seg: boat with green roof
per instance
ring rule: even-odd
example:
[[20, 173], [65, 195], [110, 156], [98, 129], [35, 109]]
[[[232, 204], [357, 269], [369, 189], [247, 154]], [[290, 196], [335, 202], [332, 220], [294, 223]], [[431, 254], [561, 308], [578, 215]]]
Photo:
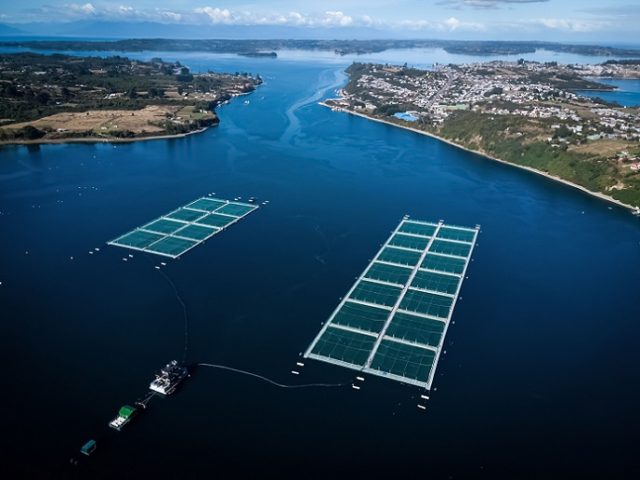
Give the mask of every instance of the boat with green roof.
[[137, 414], [138, 410], [134, 407], [127, 405], [121, 407], [118, 413], [118, 416], [112, 420], [109, 424], [110, 427], [118, 431], [120, 431], [124, 426], [130, 422], [133, 417]]

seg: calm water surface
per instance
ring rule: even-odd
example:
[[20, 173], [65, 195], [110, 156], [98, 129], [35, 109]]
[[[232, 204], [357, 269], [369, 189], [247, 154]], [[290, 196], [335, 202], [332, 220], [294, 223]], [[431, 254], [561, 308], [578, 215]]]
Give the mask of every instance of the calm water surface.
[[623, 106], [632, 107], [640, 106], [640, 79], [597, 79], [596, 81], [609, 85], [615, 86], [617, 89], [613, 91], [580, 91], [581, 94], [592, 97], [598, 97], [607, 101], [616, 102]]
[[[640, 223], [627, 212], [563, 186], [459, 150], [429, 138], [326, 109], [316, 104], [344, 82], [343, 65], [312, 58], [267, 60], [191, 54], [183, 62], [197, 69], [260, 72], [267, 82], [253, 94], [220, 109], [221, 126], [185, 139], [124, 144], [76, 144], [0, 148], [0, 332], [4, 382], [0, 472], [40, 478], [223, 478], [272, 477], [328, 478], [399, 475], [405, 478], [637, 477], [640, 471], [637, 455], [640, 312], [637, 291], [640, 280]], [[255, 196], [271, 204], [164, 268], [188, 306], [189, 362], [214, 362], [250, 370], [284, 382], [337, 382], [353, 380], [353, 372], [310, 361], [300, 378], [288, 373], [347, 289], [403, 215], [483, 227], [454, 318], [427, 412], [416, 410], [417, 389], [370, 377], [360, 392], [349, 388], [283, 390], [250, 378], [213, 370], [198, 370], [174, 398], [153, 400], [146, 414], [117, 435], [105, 426], [120, 406], [143, 394], [154, 370], [183, 351], [183, 324], [180, 306], [164, 278], [153, 268], [160, 260], [139, 254], [126, 264], [121, 259], [128, 251], [105, 246], [103, 242], [210, 191], [224, 198]], [[99, 440], [97, 453], [74, 468], [68, 461], [89, 437]]]

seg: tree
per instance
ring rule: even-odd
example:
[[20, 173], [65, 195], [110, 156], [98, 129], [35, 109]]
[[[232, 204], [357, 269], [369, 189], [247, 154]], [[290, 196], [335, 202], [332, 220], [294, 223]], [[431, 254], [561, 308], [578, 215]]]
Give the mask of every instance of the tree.
[[51, 98], [49, 93], [45, 91], [40, 91], [36, 96], [35, 98], [37, 102], [43, 105], [45, 105], [49, 102], [50, 98]]

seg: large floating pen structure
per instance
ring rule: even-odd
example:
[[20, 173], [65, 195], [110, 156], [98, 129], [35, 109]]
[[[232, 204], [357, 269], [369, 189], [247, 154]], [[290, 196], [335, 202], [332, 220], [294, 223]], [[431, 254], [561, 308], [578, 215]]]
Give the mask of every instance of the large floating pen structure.
[[454, 309], [477, 238], [480, 226], [472, 228], [413, 220], [405, 217], [343, 299], [305, 352], [304, 357], [321, 361], [428, 389], [432, 386], [434, 375]]
[[163, 256], [175, 259], [243, 218], [258, 208], [255, 204], [224, 200], [216, 198], [202, 197], [192, 202], [129, 232], [107, 243], [111, 245]]

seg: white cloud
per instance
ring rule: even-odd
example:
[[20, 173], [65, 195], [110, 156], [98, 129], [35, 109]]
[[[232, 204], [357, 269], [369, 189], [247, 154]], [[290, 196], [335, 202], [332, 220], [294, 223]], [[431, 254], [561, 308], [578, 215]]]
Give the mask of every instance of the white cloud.
[[501, 7], [499, 6], [538, 3], [543, 3], [550, 0], [441, 0], [436, 3], [439, 5], [449, 6], [456, 9], [462, 9], [463, 7], [467, 7], [483, 9], [495, 9]]
[[236, 20], [228, 9], [215, 8], [207, 6], [207, 7], [196, 8], [194, 11], [197, 13], [203, 14], [209, 17], [211, 22], [216, 24], [223, 23], [227, 24], [232, 23]]
[[461, 21], [455, 17], [451, 17], [443, 22], [444, 26], [451, 31], [461, 30], [474, 31], [481, 31], [486, 29], [485, 25], [480, 23], [475, 22]]
[[95, 15], [97, 11], [95, 7], [91, 3], [87, 3], [82, 5], [78, 4], [66, 4], [65, 7], [69, 9], [69, 10], [78, 14]]
[[353, 24], [353, 18], [347, 15], [340, 11], [326, 11], [324, 17], [321, 21], [322, 24], [326, 26], [337, 26], [344, 27], [349, 26]]
[[[481, 23], [475, 21], [473, 16], [462, 14], [445, 18], [419, 17], [394, 20], [366, 15], [353, 16], [342, 10], [331, 10], [315, 13], [308, 13], [296, 10], [287, 12], [260, 12], [255, 10], [233, 9], [210, 6], [204, 6], [190, 10], [170, 10], [162, 8], [139, 9], [129, 4], [83, 3], [71, 3], [60, 6], [47, 5], [36, 9], [25, 10], [20, 21], [72, 21], [90, 18], [105, 21], [142, 21], [199, 25], [209, 24], [220, 25], [266, 25], [331, 29], [342, 29], [352, 27], [361, 27], [400, 32], [418, 32], [424, 35], [446, 33], [460, 35], [481, 32], [499, 37], [501, 35], [526, 32], [528, 36], [537, 35], [542, 37], [553, 34], [579, 37], [590, 32], [613, 31], [626, 22], [611, 17], [590, 15], [574, 18], [551, 17], [516, 19], [508, 21], [494, 19]], [[521, 0], [440, 0], [440, 3], [463, 4], [468, 7], [489, 6], [494, 3], [502, 5], [534, 2]], [[105, 0], [91, 0], [97, 2]]]
[[170, 11], [158, 11], [159, 15], [163, 18], [172, 22], [179, 22], [182, 20], [183, 16], [182, 14]]
[[451, 17], [443, 21], [415, 20], [406, 20], [401, 22], [397, 26], [404, 29], [419, 31], [440, 31], [438, 32], [448, 31], [452, 32], [457, 31], [482, 31], [486, 29], [484, 24], [473, 22], [462, 21], [455, 17]]
[[549, 29], [566, 31], [571, 32], [591, 32], [604, 29], [610, 26], [610, 22], [602, 21], [571, 19], [545, 18], [541, 19], [538, 19], [537, 22]]

